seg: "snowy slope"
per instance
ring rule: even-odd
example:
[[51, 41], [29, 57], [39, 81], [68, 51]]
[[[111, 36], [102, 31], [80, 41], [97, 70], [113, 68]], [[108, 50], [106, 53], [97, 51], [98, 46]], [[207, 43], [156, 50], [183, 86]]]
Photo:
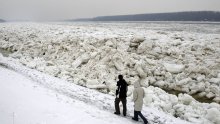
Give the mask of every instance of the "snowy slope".
[[130, 124], [133, 122], [124, 118], [117, 117], [117, 116], [105, 111], [102, 111], [93, 106], [86, 104], [85, 103], [58, 93], [43, 87], [39, 85], [35, 82], [24, 76], [11, 70], [6, 69], [0, 66], [0, 76], [1, 74], [0, 83], [0, 123], [3, 124], [75, 124], [80, 123], [84, 124], [90, 122], [90, 123], [99, 124], [126, 123]]
[[[42, 124], [49, 123], [58, 124], [62, 123], [66, 124], [73, 123], [86, 123], [90, 122], [98, 124], [98, 123], [102, 123], [106, 124], [111, 123], [136, 123], [131, 120], [131, 116], [133, 115], [133, 104], [129, 98], [128, 101], [128, 118], [119, 117], [113, 114], [114, 110], [114, 97], [109, 95], [105, 94], [69, 83], [42, 73], [35, 70], [29, 69], [23, 66], [11, 59], [0, 57], [0, 66], [1, 64], [0, 73], [1, 76], [0, 81], [0, 118], [0, 124], [12, 124], [14, 119], [15, 124], [32, 124], [38, 123]], [[187, 124], [188, 122], [183, 121], [172, 116], [166, 114], [153, 108], [144, 107], [143, 113], [148, 119], [151, 124]], [[6, 68], [12, 69], [10, 70], [4, 68]]]

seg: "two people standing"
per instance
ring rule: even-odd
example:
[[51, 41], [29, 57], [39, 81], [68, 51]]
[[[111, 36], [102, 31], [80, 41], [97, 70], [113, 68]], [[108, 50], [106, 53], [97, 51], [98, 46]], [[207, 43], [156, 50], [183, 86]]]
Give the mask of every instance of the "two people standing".
[[[117, 83], [116, 95], [115, 102], [115, 113], [113, 113], [118, 115], [120, 114], [120, 110], [119, 105], [120, 101], [122, 102], [123, 106], [123, 115], [126, 116], [127, 108], [126, 103], [127, 105], [127, 101], [126, 99], [127, 95], [128, 85], [126, 81], [124, 80], [122, 75], [119, 75], [118, 77], [119, 81]], [[138, 121], [138, 116], [139, 116], [143, 119], [144, 123], [145, 124], [149, 123], [148, 122], [147, 119], [143, 116], [141, 112], [143, 104], [143, 99], [145, 95], [144, 89], [141, 87], [139, 82], [135, 82], [134, 85], [133, 97], [134, 105], [134, 117], [132, 119], [136, 121]]]

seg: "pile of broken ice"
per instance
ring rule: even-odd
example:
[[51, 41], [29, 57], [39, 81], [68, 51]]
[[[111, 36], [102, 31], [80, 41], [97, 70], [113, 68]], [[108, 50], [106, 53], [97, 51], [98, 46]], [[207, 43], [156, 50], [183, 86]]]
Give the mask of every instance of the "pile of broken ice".
[[[142, 86], [146, 88], [145, 104], [149, 106], [153, 106], [182, 119], [197, 123], [207, 123], [220, 124], [220, 89], [220, 36], [217, 34], [205, 34], [188, 32], [147, 30], [138, 27], [130, 29], [129, 25], [116, 26], [112, 24], [108, 28], [101, 25], [86, 24], [86, 26], [82, 25], [62, 25], [40, 24], [0, 24], [0, 48], [11, 52], [10, 57], [17, 59], [25, 66], [32, 68], [69, 81], [82, 86], [99, 90], [110, 94], [114, 94], [116, 86], [117, 75], [122, 73], [130, 85], [128, 95], [131, 96], [133, 88], [132, 84], [137, 81], [140, 81]], [[190, 95], [196, 94], [201, 98], [205, 97], [213, 100], [212, 104], [196, 102]], [[161, 89], [166, 89], [180, 91], [188, 94], [180, 94], [176, 96], [167, 93]]]

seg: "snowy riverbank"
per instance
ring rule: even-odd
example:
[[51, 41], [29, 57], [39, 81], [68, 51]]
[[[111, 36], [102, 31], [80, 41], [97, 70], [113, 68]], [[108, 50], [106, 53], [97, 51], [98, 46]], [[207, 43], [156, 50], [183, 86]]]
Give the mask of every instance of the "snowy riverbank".
[[[15, 124], [34, 123], [49, 123], [58, 124], [62, 123], [66, 124], [75, 123], [88, 123], [88, 122], [96, 124], [102, 123], [106, 124], [115, 123], [113, 124], [119, 123], [123, 124], [124, 123], [133, 124], [138, 123], [131, 120], [131, 116], [133, 115], [133, 105], [130, 99], [128, 101], [128, 117], [124, 118], [123, 116], [119, 117], [113, 114], [114, 110], [114, 97], [92, 90], [79, 86], [70, 83], [60, 79], [52, 77], [46, 74], [24, 67], [15, 61], [1, 57], [0, 58], [0, 76], [1, 74], [0, 83], [0, 95], [1, 99], [0, 110], [0, 114], [2, 118], [0, 118], [0, 122], [5, 124], [9, 124], [14, 122]], [[168, 115], [163, 112], [151, 107], [144, 107], [144, 114], [148, 119], [151, 124], [189, 124], [181, 120]]]
[[[25, 24], [11, 23], [0, 25], [0, 47], [5, 50], [12, 52], [9, 56], [25, 66], [63, 79], [88, 88], [97, 88], [99, 91], [112, 95], [115, 90], [115, 84], [118, 74], [123, 74], [130, 84], [128, 95], [131, 96], [133, 88], [132, 84], [136, 81], [140, 81], [145, 88], [146, 92], [145, 105], [150, 106], [185, 120], [196, 123], [219, 123], [219, 119], [211, 117], [214, 113], [218, 118], [220, 109], [219, 104], [213, 103], [209, 104], [203, 103], [199, 103], [190, 96], [196, 94], [201, 97], [211, 98], [214, 102], [220, 103], [220, 90], [219, 85], [220, 77], [220, 68], [219, 64], [220, 46], [219, 26], [207, 25], [201, 25], [204, 27], [198, 28], [196, 24], [192, 25], [170, 24], [172, 25], [144, 24], [125, 24], [127, 23], [119, 24], [115, 23], [107, 24], [98, 23], [94, 24], [59, 24], [43, 24], [29, 23]], [[166, 89], [176, 90], [190, 94], [180, 94], [177, 96], [168, 94], [159, 88], [156, 88], [148, 85], [157, 86]], [[109, 89], [100, 90], [99, 87], [105, 87]], [[106, 87], [101, 83], [105, 81]]]
[[109, 112], [103, 111], [95, 107], [85, 103], [76, 99], [73, 99], [69, 97], [44, 87], [24, 76], [14, 71], [4, 68], [0, 66], [0, 99], [0, 123], [3, 124], [62, 124], [72, 124], [77, 123], [86, 124], [89, 122], [92, 124], [111, 124], [124, 123], [133, 124], [133, 122], [127, 119], [118, 117]]

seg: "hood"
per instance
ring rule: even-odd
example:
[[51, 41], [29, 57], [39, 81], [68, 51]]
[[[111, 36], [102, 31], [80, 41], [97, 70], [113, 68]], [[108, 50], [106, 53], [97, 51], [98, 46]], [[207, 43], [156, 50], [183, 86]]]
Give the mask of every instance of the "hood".
[[138, 81], [134, 83], [134, 88], [139, 88], [140, 87], [140, 83]]

